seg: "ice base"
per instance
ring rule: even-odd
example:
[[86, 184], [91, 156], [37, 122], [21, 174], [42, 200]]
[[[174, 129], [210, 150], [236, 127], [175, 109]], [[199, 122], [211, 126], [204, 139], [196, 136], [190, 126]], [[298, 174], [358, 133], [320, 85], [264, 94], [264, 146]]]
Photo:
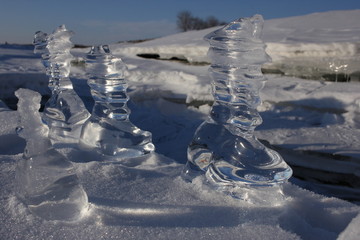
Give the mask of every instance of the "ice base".
[[[247, 203], [257, 207], [274, 207], [283, 206], [289, 198], [284, 195], [283, 189], [286, 183], [269, 186], [257, 186], [251, 185], [251, 186], [239, 184], [234, 184], [230, 182], [226, 183], [222, 182], [223, 183], [215, 182], [213, 180], [210, 171], [205, 174], [198, 174], [198, 172], [193, 172], [190, 179], [188, 174], [183, 174], [182, 176], [184, 179], [186, 181], [201, 187], [205, 191], [209, 192], [214, 191], [219, 192], [225, 195], [235, 199], [240, 200]], [[184, 171], [191, 170], [187, 166]]]
[[88, 198], [86, 193], [81, 185], [72, 165], [62, 154], [51, 148], [45, 152], [27, 159], [20, 160], [17, 166], [16, 170], [17, 192], [19, 197], [28, 207], [31, 212], [40, 217], [46, 220], [73, 221], [79, 220], [88, 211]]
[[260, 187], [273, 186], [285, 182], [292, 174], [292, 170], [285, 162], [278, 153], [266, 147], [252, 135], [245, 134], [242, 136], [238, 133], [236, 134], [226, 125], [206, 121], [198, 128], [193, 139], [188, 148], [188, 162], [184, 170], [183, 174], [186, 179], [191, 179], [197, 176], [198, 173], [205, 172], [207, 179], [215, 185], [223, 186]]
[[101, 120], [90, 118], [83, 126], [79, 144], [80, 149], [87, 151], [94, 150], [102, 154], [109, 156], [113, 156], [118, 159], [139, 157], [153, 152], [155, 148], [152, 142], [152, 137], [150, 132], [144, 131], [136, 127], [129, 121], [111, 121], [111, 119], [103, 119]]

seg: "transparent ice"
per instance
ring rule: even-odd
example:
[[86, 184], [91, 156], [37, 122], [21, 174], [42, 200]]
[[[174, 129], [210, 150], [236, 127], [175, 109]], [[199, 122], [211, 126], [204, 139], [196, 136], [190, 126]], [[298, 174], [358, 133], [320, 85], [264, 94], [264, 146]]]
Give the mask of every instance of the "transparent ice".
[[265, 46], [260, 37], [264, 20], [259, 14], [249, 18], [241, 18], [212, 33], [208, 34], [205, 38], [210, 44], [209, 55], [212, 61], [209, 71], [212, 78], [213, 95], [215, 100], [208, 118], [198, 127], [192, 140], [188, 147], [188, 161], [183, 173], [184, 177], [191, 180], [195, 177], [204, 173], [208, 181], [216, 186], [233, 188], [238, 186], [254, 188], [258, 187], [273, 186], [285, 181], [292, 175], [292, 171], [279, 154], [263, 145], [254, 135], [254, 129], [263, 121], [256, 109], [261, 102], [259, 95], [259, 91], [263, 85], [265, 79], [261, 71], [261, 65], [271, 60], [265, 51]]
[[34, 53], [41, 54], [43, 60], [43, 64], [46, 69], [46, 73], [49, 77], [49, 87], [52, 92], [51, 98], [48, 101], [45, 106], [43, 120], [48, 125], [50, 130], [49, 137], [54, 145], [67, 144], [73, 144], [78, 143], [82, 125], [91, 114], [86, 109], [82, 101], [75, 92], [71, 80], [69, 79], [70, 69], [70, 64], [73, 57], [70, 52], [73, 45], [70, 39], [74, 33], [67, 30], [64, 25], [60, 25], [53, 33], [49, 35], [40, 31], [35, 34], [34, 41]]
[[155, 150], [152, 141], [152, 136], [150, 132], [144, 131], [133, 125], [129, 120], [130, 110], [127, 106], [128, 98], [126, 91], [128, 86], [124, 76], [126, 67], [120, 58], [115, 57], [111, 54], [108, 45], [92, 47], [87, 56], [86, 65], [86, 70], [88, 77], [88, 85], [90, 86], [92, 96], [95, 102], [91, 116], [85, 123], [82, 130], [80, 141], [80, 146], [84, 149], [94, 149], [103, 154], [117, 157], [118, 159], [136, 157], [147, 154]]
[[17, 129], [17, 133], [26, 140], [26, 146], [23, 157], [18, 163], [16, 170], [17, 193], [32, 213], [47, 220], [76, 221], [88, 210], [88, 200], [87, 195], [80, 183], [78, 178], [72, 165], [65, 156], [56, 151], [52, 146], [48, 136], [49, 131], [47, 126], [43, 124], [39, 112], [41, 95], [39, 93], [25, 89], [18, 89], [15, 94], [19, 99], [18, 106], [18, 110], [21, 120], [20, 125]]

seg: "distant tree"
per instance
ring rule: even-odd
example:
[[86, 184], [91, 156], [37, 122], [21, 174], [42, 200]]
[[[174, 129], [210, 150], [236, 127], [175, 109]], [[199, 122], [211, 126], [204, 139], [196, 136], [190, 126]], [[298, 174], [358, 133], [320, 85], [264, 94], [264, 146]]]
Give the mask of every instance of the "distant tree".
[[185, 32], [189, 30], [192, 30], [192, 24], [193, 18], [192, 14], [188, 11], [181, 11], [177, 16], [177, 25], [179, 29]]
[[207, 26], [208, 28], [211, 27], [219, 26], [220, 25], [220, 21], [216, 18], [213, 16], [209, 16], [206, 20]]
[[180, 30], [186, 32], [184, 31], [195, 30], [199, 30], [207, 28], [217, 26], [225, 24], [224, 23], [219, 21], [218, 19], [213, 16], [209, 16], [206, 20], [204, 20], [200, 18], [192, 16], [192, 14], [188, 11], [181, 11], [177, 16], [177, 25]]
[[197, 17], [193, 17], [195, 18], [192, 18], [191, 25], [191, 30], [199, 30], [207, 28], [207, 23], [203, 20]]

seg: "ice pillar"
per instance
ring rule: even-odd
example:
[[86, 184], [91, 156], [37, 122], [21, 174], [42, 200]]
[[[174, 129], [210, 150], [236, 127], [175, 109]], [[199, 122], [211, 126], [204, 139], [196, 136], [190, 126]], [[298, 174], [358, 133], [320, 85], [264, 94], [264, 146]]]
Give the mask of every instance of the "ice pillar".
[[49, 87], [52, 93], [51, 97], [45, 105], [43, 120], [49, 127], [50, 132], [49, 136], [53, 144], [71, 144], [78, 143], [82, 125], [90, 115], [86, 109], [82, 101], [75, 92], [71, 80], [69, 79], [70, 69], [70, 64], [73, 57], [70, 52], [73, 45], [70, 39], [74, 33], [67, 30], [64, 25], [60, 25], [53, 33], [49, 35], [40, 31], [35, 34], [34, 43], [35, 47], [34, 52], [42, 55], [43, 63], [46, 69], [46, 73], [49, 77]]
[[261, 103], [259, 92], [265, 79], [261, 71], [261, 65], [271, 60], [265, 51], [265, 46], [260, 37], [264, 20], [259, 14], [249, 18], [241, 18], [212, 33], [208, 34], [205, 38], [210, 44], [209, 55], [212, 62], [209, 72], [213, 80], [212, 84], [214, 101], [209, 117], [198, 128], [188, 148], [188, 161], [183, 173], [186, 178], [191, 179], [200, 174], [204, 173], [209, 181], [218, 186], [227, 186], [232, 187], [241, 186], [245, 187], [258, 186], [272, 186], [284, 182], [292, 175], [292, 171], [278, 153], [264, 146], [254, 135], [254, 128], [263, 122], [256, 108]]
[[126, 106], [129, 99], [126, 92], [128, 86], [124, 75], [126, 67], [120, 58], [115, 57], [111, 54], [108, 45], [92, 47], [87, 56], [86, 65], [88, 80], [88, 85], [90, 86], [92, 96], [95, 102], [91, 116], [85, 123], [82, 130], [80, 141], [80, 146], [84, 149], [93, 149], [105, 155], [114, 156], [118, 159], [136, 157], [151, 153], [154, 149], [151, 133], [140, 129], [129, 121], [130, 109]]
[[18, 106], [18, 111], [20, 115], [21, 125], [17, 130], [18, 134], [26, 140], [26, 146], [23, 157], [18, 163], [16, 170], [17, 194], [34, 214], [47, 220], [51, 220], [74, 221], [80, 219], [88, 209], [88, 200], [87, 195], [80, 183], [72, 164], [66, 157], [55, 150], [52, 146], [48, 136], [49, 130], [47, 126], [42, 123], [39, 111], [41, 94], [25, 89], [16, 90], [16, 95], [19, 99]]

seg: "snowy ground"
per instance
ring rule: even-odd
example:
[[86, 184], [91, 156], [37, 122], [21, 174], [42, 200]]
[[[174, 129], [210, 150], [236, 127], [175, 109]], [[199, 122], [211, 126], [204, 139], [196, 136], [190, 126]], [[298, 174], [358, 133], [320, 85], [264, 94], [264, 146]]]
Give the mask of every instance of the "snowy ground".
[[[263, 102], [259, 109], [264, 121], [258, 128], [257, 136], [279, 151], [294, 170], [294, 178], [284, 186], [285, 199], [281, 205], [274, 206], [270, 199], [265, 205], [246, 203], [218, 193], [202, 184], [201, 179], [192, 184], [183, 181], [179, 176], [186, 160], [186, 148], [195, 130], [208, 114], [212, 99], [206, 65], [190, 65], [179, 62], [139, 58], [136, 54], [158, 54], [162, 58], [174, 57], [192, 62], [206, 62], [207, 43], [201, 39], [209, 30], [178, 34], [138, 44], [119, 44], [110, 46], [114, 54], [119, 55], [128, 66], [129, 94], [131, 98], [132, 120], [138, 127], [152, 132], [156, 153], [146, 158], [133, 159], [116, 164], [89, 161], [90, 157], [75, 149], [60, 149], [74, 164], [90, 200], [90, 210], [82, 220], [76, 223], [46, 222], [32, 215], [14, 195], [14, 171], [16, 163], [22, 156], [25, 142], [14, 133], [19, 117], [17, 112], [1, 104], [0, 113], [0, 180], [2, 184], [0, 199], [1, 238], [8, 239], [337, 239], [357, 239], [359, 235], [360, 209], [356, 204], [360, 199], [360, 84], [356, 82], [342, 83], [308, 80], [282, 75], [267, 75], [268, 80], [261, 94]], [[268, 45], [268, 51], [275, 62], [270, 67], [294, 73], [289, 63], [296, 63], [313, 76], [314, 71], [306, 66], [315, 66], [322, 71], [333, 71], [326, 68], [329, 61], [348, 64], [347, 73], [359, 71], [360, 10], [315, 14], [308, 16], [266, 21], [264, 38]], [[20, 87], [36, 90], [46, 97], [49, 93], [43, 67], [38, 57], [32, 53], [32, 47], [16, 46], [0, 46], [0, 98], [13, 109], [16, 105], [15, 90]], [[92, 102], [84, 75], [84, 70], [80, 64], [72, 69], [72, 78], [76, 90], [90, 110]], [[74, 49], [73, 54], [80, 59], [87, 50]]]

